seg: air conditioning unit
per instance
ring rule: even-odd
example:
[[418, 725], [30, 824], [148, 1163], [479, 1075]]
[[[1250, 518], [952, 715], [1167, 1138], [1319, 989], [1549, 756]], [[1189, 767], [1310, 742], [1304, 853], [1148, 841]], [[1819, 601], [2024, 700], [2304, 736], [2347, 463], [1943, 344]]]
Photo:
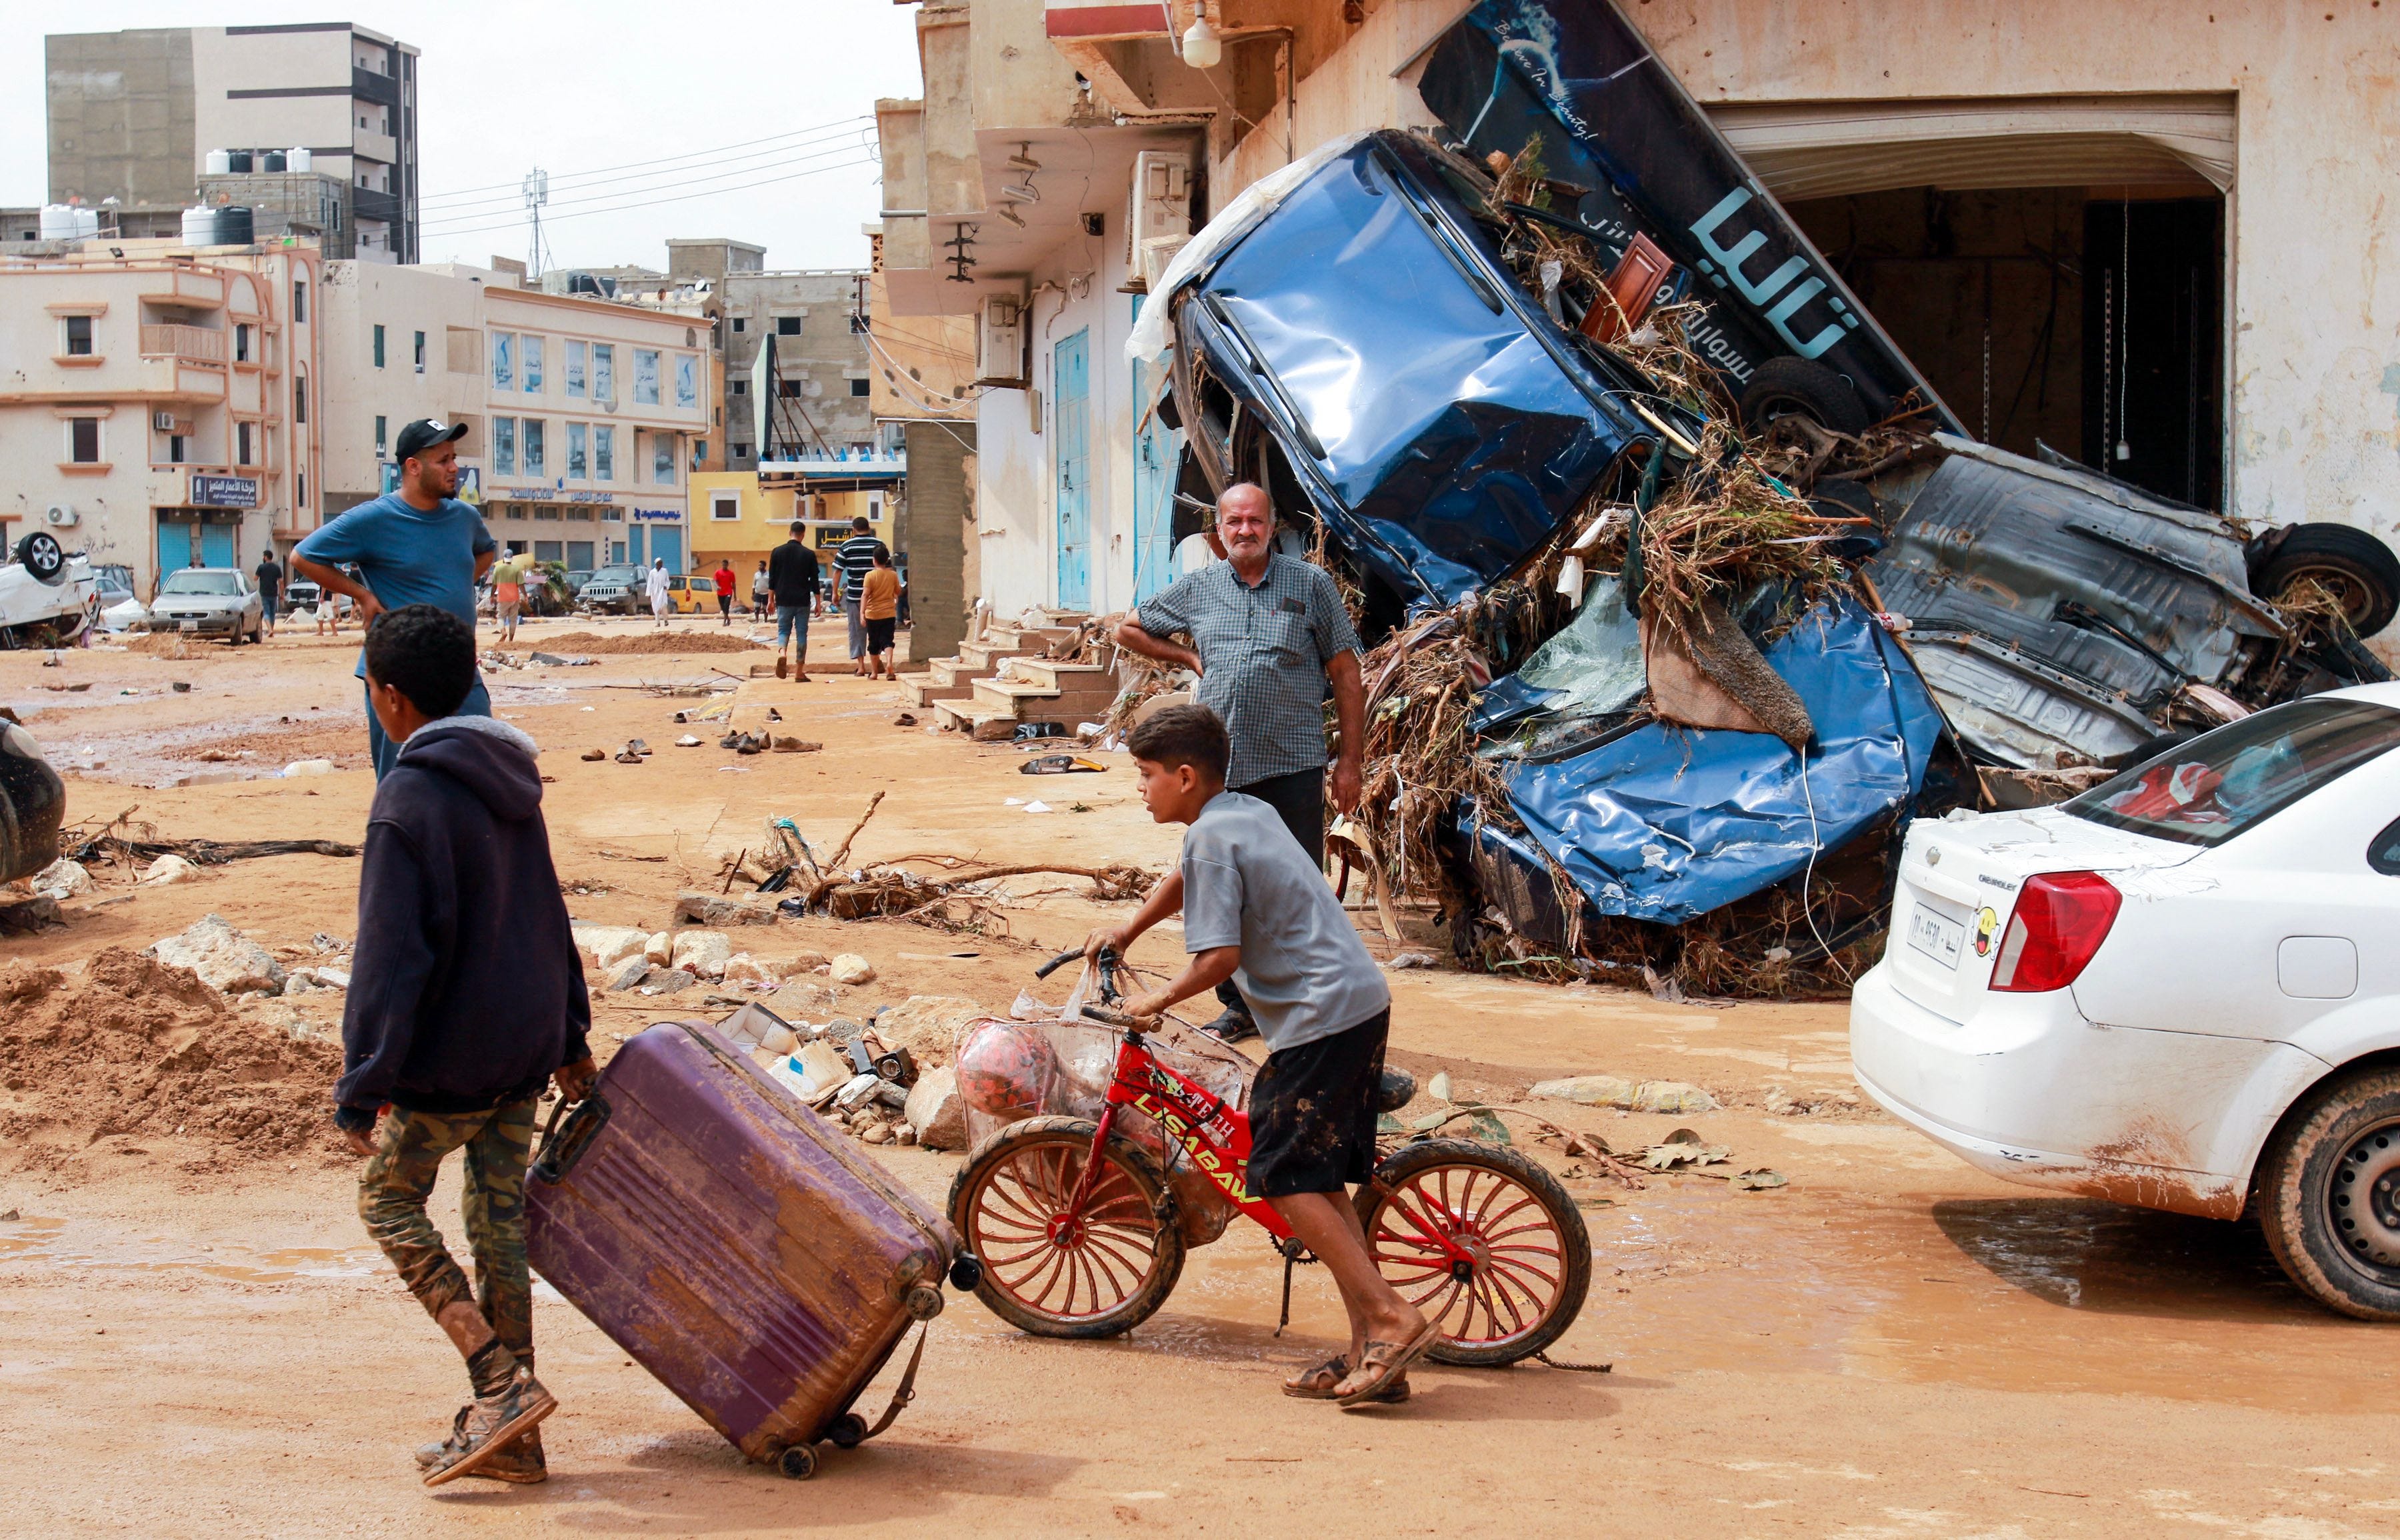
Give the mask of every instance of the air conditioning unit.
[[1022, 303], [1013, 296], [987, 295], [978, 311], [976, 361], [977, 385], [1022, 388], [1028, 382], [1025, 375], [1025, 347]]
[[1148, 293], [1159, 286], [1175, 256], [1192, 240], [1190, 236], [1157, 237], [1143, 241], [1139, 250], [1138, 270], [1143, 292]]
[[[1178, 247], [1191, 236], [1192, 169], [1188, 153], [1152, 149], [1137, 154], [1130, 185], [1127, 259], [1136, 279], [1146, 290]], [[1150, 266], [1149, 254], [1155, 242], [1173, 242], [1154, 269]]]
[[161, 432], [171, 433], [176, 430], [176, 420], [172, 412], [154, 412], [153, 422], [155, 430]]
[[47, 524], [55, 527], [67, 527], [75, 525], [79, 521], [79, 514], [72, 505], [63, 503], [52, 503], [46, 508], [44, 517]]

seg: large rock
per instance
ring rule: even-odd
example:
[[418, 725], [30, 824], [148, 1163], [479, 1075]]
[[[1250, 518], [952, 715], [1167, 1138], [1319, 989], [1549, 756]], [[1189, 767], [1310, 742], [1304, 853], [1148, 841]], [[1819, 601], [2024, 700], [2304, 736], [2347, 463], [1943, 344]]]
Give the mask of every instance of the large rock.
[[952, 1063], [957, 1042], [967, 1024], [987, 1015], [976, 1002], [958, 997], [914, 995], [875, 1018], [874, 1030], [889, 1048], [906, 1047], [921, 1068]]
[[647, 940], [644, 954], [652, 963], [663, 967], [670, 962], [673, 952], [673, 940], [670, 933], [661, 932], [651, 934]]
[[763, 985], [778, 983], [783, 975], [771, 965], [745, 953], [734, 953], [726, 960], [721, 969], [721, 978], [729, 985]]
[[1707, 1091], [1689, 1083], [1668, 1081], [1635, 1082], [1614, 1075], [1589, 1075], [1537, 1083], [1529, 1089], [1533, 1096], [1634, 1111], [1683, 1114], [1716, 1111], [1719, 1104]]
[[80, 896], [92, 891], [93, 882], [87, 868], [72, 860], [62, 858], [43, 868], [34, 879], [34, 891], [36, 895], [61, 900]]
[[771, 901], [762, 904], [746, 899], [686, 891], [678, 895], [675, 909], [676, 918], [710, 927], [739, 925], [772, 925], [778, 914]]
[[722, 932], [711, 930], [687, 930], [675, 934], [670, 959], [670, 966], [689, 971], [699, 976], [712, 979], [721, 977], [732, 954], [731, 940]]
[[198, 869], [191, 861], [178, 854], [170, 852], [159, 855], [145, 868], [139, 881], [146, 885], [166, 885], [186, 880], [198, 875]]
[[963, 1150], [967, 1141], [963, 1102], [959, 1095], [955, 1070], [946, 1067], [925, 1070], [908, 1094], [904, 1112], [907, 1123], [917, 1130], [917, 1142], [927, 1149]]
[[607, 988], [609, 992], [620, 992], [631, 989], [643, 983], [656, 966], [648, 958], [639, 954], [620, 959], [611, 974]]
[[219, 915], [209, 914], [178, 934], [156, 941], [145, 952], [166, 965], [188, 968], [211, 987], [227, 994], [280, 990], [286, 978], [285, 969], [266, 948], [239, 933]]
[[593, 967], [603, 971], [609, 970], [628, 957], [641, 954], [648, 945], [648, 933], [634, 927], [603, 925], [576, 921], [570, 924], [575, 945], [591, 956]]
[[672, 994], [691, 987], [698, 981], [696, 975], [688, 970], [679, 969], [653, 970], [640, 986], [640, 992], [647, 994]]
[[830, 975], [836, 984], [850, 986], [863, 985], [876, 978], [876, 971], [870, 962], [863, 957], [852, 953], [838, 954], [831, 961]]

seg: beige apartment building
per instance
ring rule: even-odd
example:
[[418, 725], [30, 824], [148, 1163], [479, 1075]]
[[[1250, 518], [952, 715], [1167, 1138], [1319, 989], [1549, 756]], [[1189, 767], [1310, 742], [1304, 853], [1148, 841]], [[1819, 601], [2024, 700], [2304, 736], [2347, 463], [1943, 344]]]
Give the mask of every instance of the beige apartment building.
[[320, 522], [324, 484], [323, 269], [312, 246], [196, 249], [167, 241], [128, 241], [41, 259], [0, 259], [0, 534], [11, 545], [32, 528], [48, 529], [69, 549], [131, 568], [137, 593], [149, 595], [160, 574], [187, 566], [252, 566], [270, 547], [286, 549]]
[[[1616, 7], [1750, 166], [1752, 196], [1780, 202], [1965, 424], [2001, 447], [2031, 453], [2036, 438], [2161, 493], [2265, 525], [2331, 519], [2400, 535], [2400, 267], [2380, 259], [2400, 228], [2400, 95], [2393, 92], [2391, 7], [2163, 7], [2129, 0], [2048, 0], [1930, 7], [1889, 0], [1694, 0], [1672, 6], [1616, 0]], [[1006, 613], [1035, 604], [1118, 609], [1172, 575], [1160, 559], [1192, 517], [1171, 506], [1174, 440], [1143, 413], [1156, 384], [1125, 351], [1143, 286], [1180, 239], [1266, 174], [1343, 135], [1372, 129], [1430, 129], [1478, 154], [1520, 148], [1474, 132], [1493, 75], [1428, 77], [1464, 30], [1497, 17], [1536, 56], [1546, 17], [1494, 0], [1473, 11], [1452, 0], [1207, 0], [1203, 69], [1180, 41], [1201, 20], [1196, 0], [967, 0], [918, 7], [922, 100], [880, 103], [885, 275], [896, 314], [975, 316], [983, 327], [975, 512], [983, 595]]]
[[420, 416], [464, 420], [461, 496], [477, 503], [501, 546], [585, 571], [611, 562], [662, 560], [680, 572], [690, 550], [684, 505], [693, 461], [707, 455], [713, 412], [710, 339], [705, 318], [524, 287], [514, 272], [454, 265], [403, 267], [361, 261], [327, 266], [326, 366], [340, 385], [325, 416], [329, 510], [338, 511], [388, 491], [397, 481], [390, 452], [402, 424]]

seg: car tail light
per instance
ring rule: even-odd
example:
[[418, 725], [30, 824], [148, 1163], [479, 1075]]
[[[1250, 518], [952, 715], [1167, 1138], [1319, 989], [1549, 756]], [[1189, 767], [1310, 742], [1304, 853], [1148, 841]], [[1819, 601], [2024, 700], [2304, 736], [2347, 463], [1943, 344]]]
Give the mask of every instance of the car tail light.
[[1993, 968], [1990, 988], [2001, 992], [2047, 992], [2072, 985], [2104, 942], [2122, 904], [2120, 892], [2102, 877], [2090, 871], [2041, 874], [2027, 879], [2016, 904]]

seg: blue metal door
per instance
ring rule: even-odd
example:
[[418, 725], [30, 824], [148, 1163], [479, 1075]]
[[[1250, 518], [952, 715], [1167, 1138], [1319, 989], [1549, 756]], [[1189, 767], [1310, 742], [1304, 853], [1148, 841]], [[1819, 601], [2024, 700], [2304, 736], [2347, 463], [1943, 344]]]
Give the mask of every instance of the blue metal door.
[[1063, 609], [1083, 609], [1088, 605], [1090, 555], [1088, 331], [1079, 331], [1056, 346], [1054, 368], [1057, 549], [1057, 605]]
[[190, 565], [192, 560], [192, 525], [181, 522], [170, 522], [162, 518], [157, 523], [157, 580], [162, 582], [168, 577]]
[[665, 560], [670, 574], [682, 574], [682, 533], [680, 528], [669, 526], [654, 527], [650, 532], [651, 553], [654, 558]]
[[627, 542], [628, 560], [635, 566], [648, 566], [645, 552], [645, 527], [637, 524], [629, 525]]
[[235, 528], [226, 525], [205, 525], [201, 526], [202, 547], [202, 566], [212, 568], [227, 568], [235, 566]]
[[[1133, 600], [1137, 605], [1174, 582], [1173, 496], [1182, 441], [1180, 430], [1166, 429], [1154, 413], [1143, 417], [1157, 383], [1150, 364], [1137, 362], [1134, 367], [1133, 408], [1137, 422], [1134, 445], [1134, 505]], [[1133, 296], [1133, 318], [1138, 321], [1144, 296]]]

